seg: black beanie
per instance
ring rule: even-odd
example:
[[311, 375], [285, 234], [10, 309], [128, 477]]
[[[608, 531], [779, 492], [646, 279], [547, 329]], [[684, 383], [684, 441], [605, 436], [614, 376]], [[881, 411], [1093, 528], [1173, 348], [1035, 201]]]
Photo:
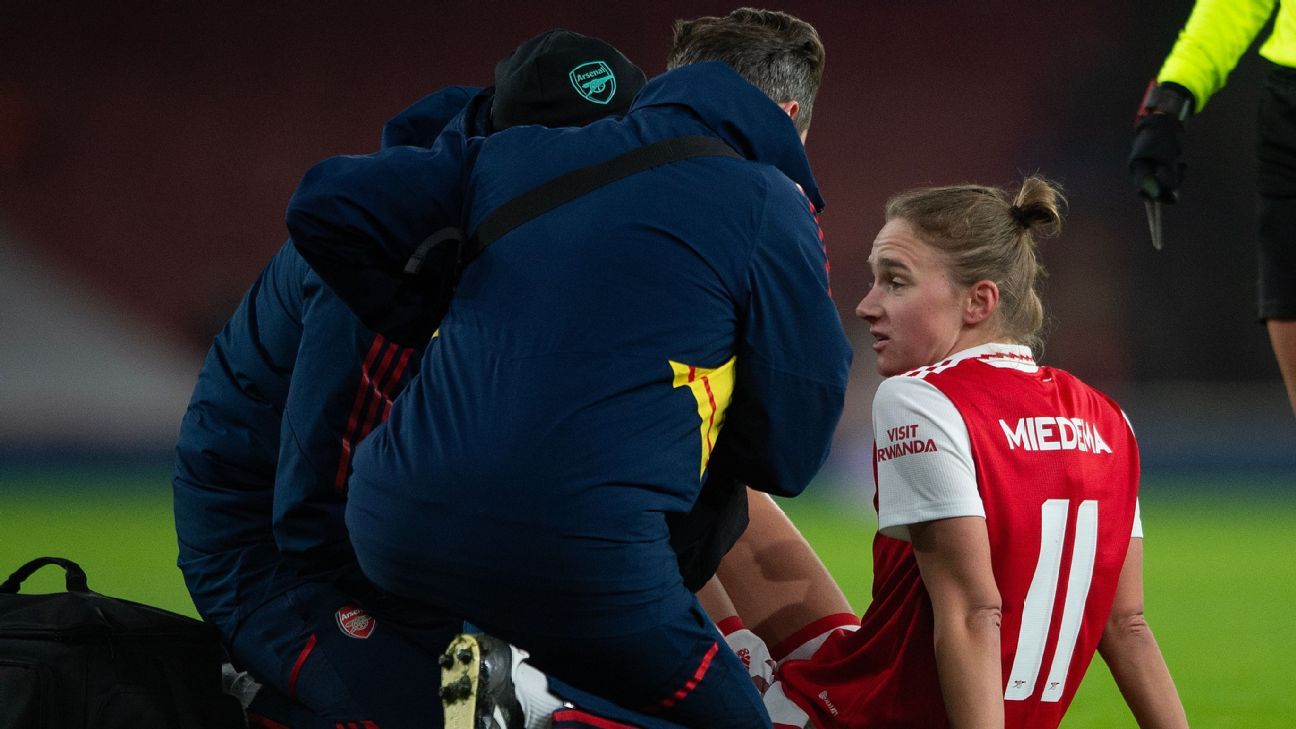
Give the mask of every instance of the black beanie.
[[633, 98], [646, 82], [644, 73], [615, 48], [600, 40], [562, 29], [554, 29], [525, 41], [509, 56], [498, 63], [495, 70], [495, 93], [491, 114], [493, 127], [498, 130], [521, 124], [540, 124], [548, 126], [581, 126], [610, 115], [620, 115], [627, 112]]

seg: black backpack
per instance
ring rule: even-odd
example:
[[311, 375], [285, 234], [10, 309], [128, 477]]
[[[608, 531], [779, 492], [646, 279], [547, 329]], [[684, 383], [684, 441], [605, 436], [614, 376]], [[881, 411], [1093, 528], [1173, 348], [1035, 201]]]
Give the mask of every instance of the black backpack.
[[[85, 572], [71, 560], [43, 556], [24, 565], [0, 585], [0, 729], [237, 729], [247, 726], [239, 701], [223, 693], [221, 671], [224, 653], [215, 630], [203, 622], [145, 605], [105, 596], [88, 590]], [[18, 595], [19, 584], [43, 565], [60, 565], [66, 572], [66, 592], [40, 595]]]

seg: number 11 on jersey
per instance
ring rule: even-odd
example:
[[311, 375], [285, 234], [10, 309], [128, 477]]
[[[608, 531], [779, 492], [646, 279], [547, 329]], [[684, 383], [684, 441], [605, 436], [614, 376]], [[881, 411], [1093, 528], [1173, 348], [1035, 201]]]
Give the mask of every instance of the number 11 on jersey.
[[[1042, 522], [1040, 551], [1035, 571], [1025, 599], [1016, 651], [1004, 696], [1005, 700], [1026, 700], [1034, 693], [1044, 655], [1061, 571], [1061, 561], [1070, 501], [1066, 499], [1049, 499], [1044, 502], [1041, 510]], [[1086, 500], [1081, 502], [1077, 510], [1073, 549], [1057, 645], [1040, 699], [1044, 702], [1057, 702], [1062, 697], [1076, 641], [1078, 637], [1091, 584], [1096, 554], [1098, 526], [1098, 501]]]

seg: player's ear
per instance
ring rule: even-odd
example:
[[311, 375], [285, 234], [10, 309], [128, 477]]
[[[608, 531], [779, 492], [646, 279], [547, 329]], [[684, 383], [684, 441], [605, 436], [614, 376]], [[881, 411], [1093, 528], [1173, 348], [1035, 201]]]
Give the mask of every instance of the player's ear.
[[966, 291], [963, 302], [963, 317], [964, 323], [970, 326], [976, 326], [989, 319], [994, 313], [997, 308], [999, 300], [999, 291], [996, 283], [991, 280], [981, 280], [971, 285]]

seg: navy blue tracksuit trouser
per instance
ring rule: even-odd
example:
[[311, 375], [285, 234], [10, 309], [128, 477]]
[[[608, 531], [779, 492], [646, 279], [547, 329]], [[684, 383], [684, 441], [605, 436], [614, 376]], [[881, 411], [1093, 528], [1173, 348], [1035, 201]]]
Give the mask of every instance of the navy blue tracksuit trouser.
[[[254, 726], [297, 729], [439, 729], [443, 724], [438, 694], [440, 670], [436, 659], [463, 625], [462, 619], [428, 608], [385, 610], [383, 603], [363, 602], [327, 583], [305, 583], [263, 606], [243, 621], [229, 649], [237, 664], [265, 684], [248, 710]], [[747, 729], [771, 726], [747, 671], [694, 599], [679, 618], [622, 637], [557, 640], [516, 633], [498, 636], [532, 650], [531, 663], [550, 675], [550, 690], [574, 706], [554, 713], [554, 729], [633, 727], [639, 729], [717, 728]]]
[[498, 636], [528, 650], [530, 663], [550, 676], [550, 690], [575, 707], [554, 712], [554, 729], [633, 727], [640, 729], [758, 729], [771, 726], [770, 719], [744, 665], [729, 647], [695, 598], [682, 611], [665, 622], [623, 636], [571, 639], [546, 637], [524, 632], [500, 632]]
[[440, 669], [436, 659], [462, 627], [462, 620], [410, 611], [387, 598], [358, 599], [330, 584], [307, 582], [258, 608], [242, 621], [228, 647], [235, 664], [263, 684], [248, 710], [251, 726], [297, 729], [368, 729], [440, 728], [443, 722], [439, 699]]

